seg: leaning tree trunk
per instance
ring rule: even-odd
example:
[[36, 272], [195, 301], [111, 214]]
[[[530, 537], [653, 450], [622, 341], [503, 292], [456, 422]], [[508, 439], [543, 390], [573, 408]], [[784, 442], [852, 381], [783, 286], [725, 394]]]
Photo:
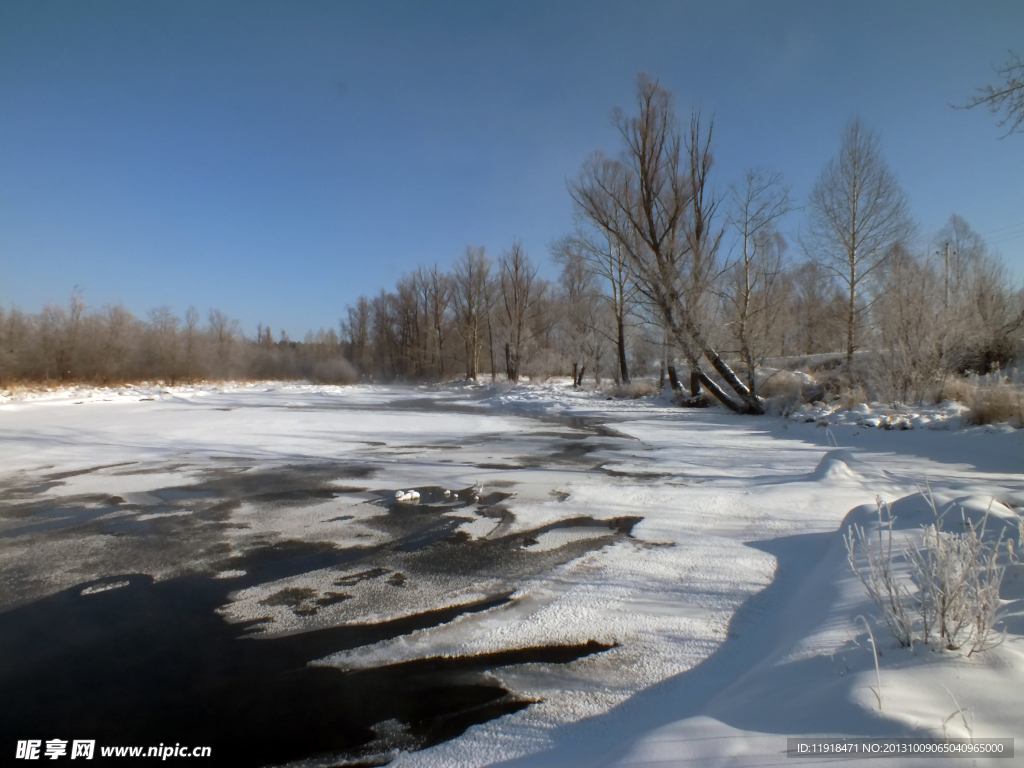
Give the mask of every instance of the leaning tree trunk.
[[677, 371], [674, 362], [670, 362], [667, 366], [668, 375], [671, 387], [675, 392], [680, 393], [682, 392], [682, 387], [678, 377]]
[[738, 413], [760, 415], [764, 413], [763, 401], [748, 389], [731, 368], [703, 338], [698, 329], [687, 313], [683, 310], [680, 314], [679, 323], [674, 322], [670, 313], [667, 318], [681, 346], [685, 346], [687, 337], [697, 345], [703, 355], [728, 386], [738, 396], [738, 401], [732, 398], [696, 366], [699, 381], [712, 396], [728, 408]]

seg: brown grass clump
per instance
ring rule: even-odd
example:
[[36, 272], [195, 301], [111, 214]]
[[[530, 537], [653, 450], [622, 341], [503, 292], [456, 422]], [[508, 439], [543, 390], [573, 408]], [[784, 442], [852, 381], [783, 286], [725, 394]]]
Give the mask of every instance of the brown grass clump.
[[992, 386], [977, 388], [968, 403], [970, 409], [966, 416], [967, 423], [972, 424], [1008, 423], [1019, 428], [1024, 426], [1024, 387], [1007, 383], [1003, 383]]
[[941, 387], [936, 391], [934, 399], [938, 402], [949, 400], [966, 404], [971, 404], [978, 392], [979, 388], [977, 382], [963, 377], [954, 375], [945, 381]]
[[855, 385], [843, 389], [841, 393], [841, 407], [848, 410], [869, 402], [869, 398], [864, 387], [860, 385]]
[[658, 394], [658, 389], [656, 383], [649, 381], [638, 381], [625, 384], [621, 383], [613, 385], [607, 392], [611, 397], [618, 398], [636, 399], [644, 397], [650, 397]]
[[807, 388], [815, 388], [813, 379], [809, 375], [796, 372], [783, 370], [775, 372], [759, 383], [758, 394], [767, 399], [781, 398], [787, 401], [797, 402], [802, 399], [803, 391]]

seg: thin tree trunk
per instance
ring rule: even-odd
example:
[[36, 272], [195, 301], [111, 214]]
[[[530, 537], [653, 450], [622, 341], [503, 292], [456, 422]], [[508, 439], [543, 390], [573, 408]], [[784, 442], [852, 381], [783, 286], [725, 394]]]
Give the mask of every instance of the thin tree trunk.
[[490, 368], [492, 379], [492, 383], [496, 381], [496, 376], [493, 339], [493, 331], [491, 319], [488, 317], [489, 354], [490, 362]]
[[852, 357], [854, 349], [855, 311], [855, 286], [851, 278], [850, 289], [850, 297], [848, 311], [847, 346], [847, 370], [848, 374], [852, 375]]
[[630, 382], [626, 352], [626, 348], [624, 332], [624, 321], [621, 315], [617, 317], [617, 340], [619, 364], [620, 379], [623, 384], [629, 384]]

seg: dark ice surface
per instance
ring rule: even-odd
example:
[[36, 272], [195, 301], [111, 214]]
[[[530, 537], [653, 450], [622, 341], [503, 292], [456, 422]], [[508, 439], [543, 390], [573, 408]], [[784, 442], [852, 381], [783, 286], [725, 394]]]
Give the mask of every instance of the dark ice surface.
[[[72, 542], [100, 536], [120, 547], [124, 573], [91, 579], [54, 594], [37, 594], [38, 573], [1, 571], [9, 590], [0, 599], [0, 763], [13, 757], [17, 739], [95, 739], [98, 746], [210, 745], [215, 765], [262, 766], [313, 758], [323, 764], [385, 765], [400, 750], [421, 749], [458, 736], [470, 726], [526, 708], [534, 702], [502, 687], [489, 672], [505, 666], [531, 663], [562, 664], [612, 647], [595, 642], [516, 649], [492, 654], [429, 658], [349, 672], [310, 663], [335, 653], [441, 625], [467, 614], [498, 610], [511, 603], [518, 583], [607, 545], [628, 539], [639, 518], [570, 517], [530, 530], [514, 531], [516, 468], [580, 466], [583, 471], [607, 472], [594, 454], [608, 455], [624, 437], [600, 425], [555, 420], [551, 431], [533, 435], [529, 453], [498, 467], [500, 480], [486, 489], [422, 486], [417, 504], [401, 503], [371, 463], [301, 462], [265, 467], [228, 458], [189, 467], [197, 482], [147, 492], [146, 504], [108, 494], [39, 498], [67, 478], [99, 469], [125, 475], [154, 469], [131, 463], [36, 475], [0, 488], [0, 565], [6, 546], [61, 537]], [[285, 587], [265, 598], [263, 605], [285, 607], [304, 620], [351, 598], [347, 591], [363, 580], [378, 579], [394, 590], [440, 574], [503, 586], [481, 600], [435, 607], [387, 621], [318, 626], [289, 634], [263, 634], [261, 621], [229, 624], [220, 611], [238, 590], [324, 569], [339, 571], [329, 590]], [[286, 510], [342, 497], [360, 499], [377, 510], [361, 522], [386, 534], [384, 542], [267, 540], [238, 553], [225, 543], [225, 534], [238, 524], [231, 516], [242, 504]], [[158, 581], [146, 573], [146, 563], [157, 557], [195, 564], [176, 577]], [[551, 549], [532, 547], [544, 533], [570, 527], [586, 534]], [[472, 538], [456, 529], [477, 517], [495, 523], [487, 538]], [[434, 401], [411, 400], [393, 406], [401, 409], [434, 408]], [[323, 522], [345, 526], [352, 515], [332, 515]], [[481, 448], [508, 435], [478, 436]]]

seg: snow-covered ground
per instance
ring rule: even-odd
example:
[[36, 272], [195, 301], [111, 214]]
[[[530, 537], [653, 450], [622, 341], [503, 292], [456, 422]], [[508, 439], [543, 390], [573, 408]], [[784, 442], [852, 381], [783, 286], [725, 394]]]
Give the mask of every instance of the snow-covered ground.
[[[322, 656], [314, 664], [353, 671], [441, 657], [479, 656], [523, 649], [601, 643], [612, 648], [565, 663], [522, 663], [490, 669], [488, 675], [531, 706], [471, 727], [459, 737], [423, 750], [390, 752], [396, 766], [788, 765], [787, 735], [1014, 737], [1024, 747], [1024, 573], [1014, 564], [1004, 578], [1006, 642], [979, 655], [899, 648], [874, 619], [876, 611], [847, 563], [842, 535], [850, 523], [871, 524], [877, 496], [893, 502], [902, 521], [924, 522], [928, 513], [919, 489], [927, 483], [940, 503], [983, 512], [1015, 538], [1024, 500], [1024, 430], [961, 426], [952, 408], [896, 416], [887, 423], [950, 429], [880, 429], [882, 412], [743, 418], [717, 409], [687, 410], [648, 400], [617, 400], [560, 386], [401, 388], [256, 385], [66, 391], [0, 399], [0, 611], [77, 585], [134, 572], [165, 580], [187, 573], [211, 573], [239, 584], [219, 613], [230, 622], [267, 619], [256, 631], [269, 638], [339, 625], [390, 621], [508, 594], [511, 599], [449, 620]], [[268, 580], [246, 577], [246, 552], [295, 541], [375, 551], [374, 569], [341, 562]], [[398, 534], [385, 523], [434, 498], [437, 524], [408, 546], [387, 550]], [[879, 695], [873, 653], [861, 615], [871, 618], [880, 653]], [[292, 480], [299, 475], [320, 479], [299, 501]], [[441, 563], [424, 555], [440, 540], [454, 542]], [[1006, 760], [950, 759], [942, 765], [1008, 765]], [[921, 765], [920, 759], [872, 759], [869, 765]], [[477, 505], [469, 508], [451, 500], [460, 491]], [[402, 731], [403, 724], [381, 723], [379, 733]]]

